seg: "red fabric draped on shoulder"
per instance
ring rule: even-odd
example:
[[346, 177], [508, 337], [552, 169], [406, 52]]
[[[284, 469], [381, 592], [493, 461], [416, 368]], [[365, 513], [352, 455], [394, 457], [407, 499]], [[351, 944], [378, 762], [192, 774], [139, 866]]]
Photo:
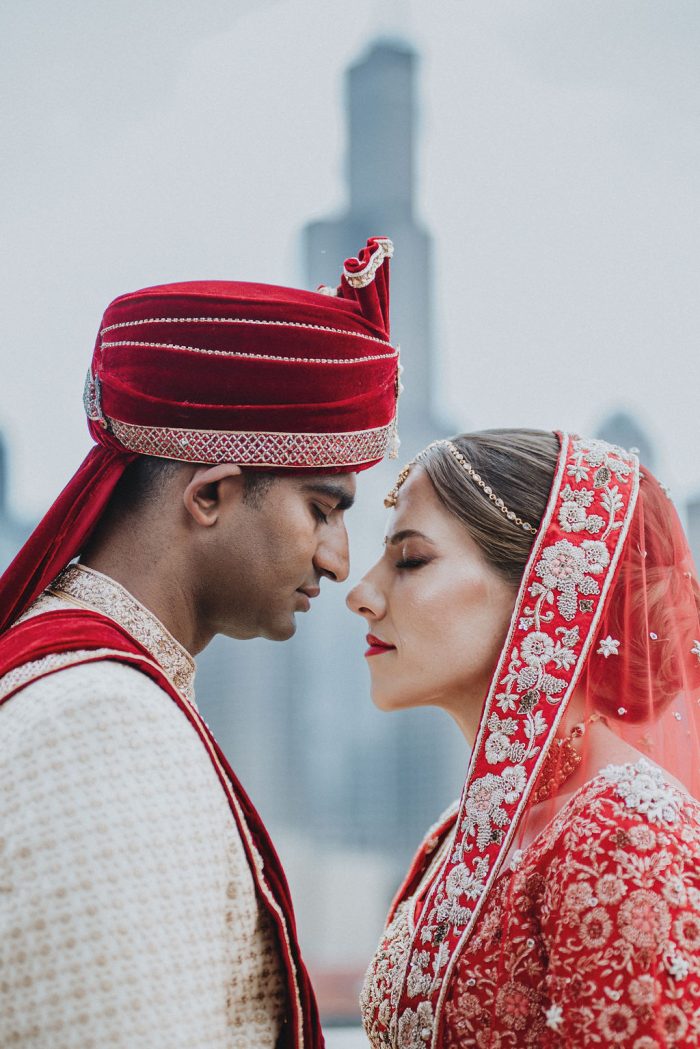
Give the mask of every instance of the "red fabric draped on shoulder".
[[0, 579], [0, 633], [8, 628], [71, 560], [79, 553], [104, 511], [124, 470], [137, 457], [117, 447], [98, 446], [93, 447], [74, 476], [70, 480], [20, 552]]

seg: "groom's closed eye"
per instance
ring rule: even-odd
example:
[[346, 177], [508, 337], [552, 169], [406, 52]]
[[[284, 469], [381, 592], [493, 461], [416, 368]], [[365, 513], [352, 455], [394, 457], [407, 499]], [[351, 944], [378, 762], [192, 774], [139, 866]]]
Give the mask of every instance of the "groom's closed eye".
[[340, 511], [344, 512], [352, 507], [354, 503], [354, 497], [343, 485], [330, 482], [309, 482], [303, 486], [303, 490], [308, 493], [320, 497], [329, 501], [333, 506], [326, 512]]

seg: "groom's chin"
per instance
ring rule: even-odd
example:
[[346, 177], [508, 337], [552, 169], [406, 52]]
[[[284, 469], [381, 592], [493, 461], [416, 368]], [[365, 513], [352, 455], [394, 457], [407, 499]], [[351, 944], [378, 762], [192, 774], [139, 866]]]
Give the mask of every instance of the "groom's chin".
[[289, 639], [296, 633], [297, 627], [295, 616], [292, 614], [287, 617], [282, 617], [273, 623], [268, 624], [260, 635], [268, 640], [275, 641], [285, 641]]

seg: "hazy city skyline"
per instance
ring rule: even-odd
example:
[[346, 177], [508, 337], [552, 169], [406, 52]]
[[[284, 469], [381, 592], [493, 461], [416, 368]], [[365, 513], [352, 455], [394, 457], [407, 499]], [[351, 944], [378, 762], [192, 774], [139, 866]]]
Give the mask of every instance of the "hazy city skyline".
[[[345, 146], [341, 75], [378, 29], [398, 32], [409, 15], [406, 35], [421, 56], [422, 107], [417, 215], [435, 233], [437, 410], [460, 426], [524, 424], [592, 430], [619, 405], [641, 418], [659, 450], [659, 470], [680, 496], [698, 488], [694, 391], [700, 388], [700, 358], [695, 349], [700, 313], [696, 292], [700, 190], [697, 185], [700, 9], [692, 2], [533, 3], [447, 1], [428, 10], [419, 5], [358, 3], [329, 13], [326, 2], [229, 3], [207, 0], [195, 12], [182, 4], [121, 5], [119, 15], [83, 2], [61, 10], [46, 0], [31, 0], [3, 13], [2, 131], [5, 147], [3, 215], [3, 390], [0, 423], [11, 447], [13, 507], [35, 517], [75, 468], [89, 444], [80, 408], [80, 390], [102, 309], [114, 295], [140, 285], [185, 277], [226, 276], [296, 284], [302, 279], [298, 233], [306, 219], [343, 210]], [[328, 260], [331, 280], [342, 260]]]

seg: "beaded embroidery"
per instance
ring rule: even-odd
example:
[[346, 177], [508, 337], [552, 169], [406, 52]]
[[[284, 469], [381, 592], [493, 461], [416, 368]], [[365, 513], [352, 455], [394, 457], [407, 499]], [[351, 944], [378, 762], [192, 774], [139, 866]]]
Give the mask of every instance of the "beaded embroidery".
[[351, 272], [344, 268], [343, 274], [349, 285], [354, 288], [359, 289], [366, 287], [374, 281], [377, 271], [386, 258], [393, 258], [394, 250], [393, 243], [388, 238], [376, 239], [376, 248], [366, 266], [359, 271]]
[[156, 348], [182, 350], [193, 353], [217, 356], [269, 361], [273, 362], [298, 363], [324, 365], [344, 365], [365, 364], [370, 361], [398, 359], [398, 350], [392, 350], [388, 353], [351, 358], [316, 358], [293, 356], [282, 356], [250, 352], [210, 349], [181, 344], [168, 343], [138, 340], [118, 340], [112, 341], [102, 340], [103, 348], [133, 347]]
[[[697, 854], [700, 843], [699, 804], [667, 785], [680, 814], [674, 828], [654, 826], [647, 814], [625, 806], [604, 770], [578, 790], [526, 849], [513, 855], [508, 871], [493, 888], [474, 934], [456, 964], [447, 993], [439, 1045], [455, 1049], [459, 1046], [542, 1046], [548, 1028], [561, 1034], [566, 1045], [618, 1045], [620, 1028], [616, 1011], [658, 1000], [654, 977], [648, 975], [649, 949], [669, 976], [671, 1001], [677, 986], [692, 977], [696, 978], [676, 1018], [681, 1029], [695, 1013], [700, 927]], [[401, 1030], [391, 1004], [406, 968], [410, 979], [420, 981], [422, 956], [412, 972], [406, 960], [414, 927], [413, 916], [436, 869], [428, 859], [418, 888], [405, 889], [365, 979], [361, 997], [362, 1018], [371, 1047], [425, 1049], [429, 1043], [410, 1017]], [[647, 775], [644, 761], [619, 767], [630, 782]], [[650, 1049], [659, 1042], [642, 1036], [633, 1049]], [[512, 899], [519, 902], [506, 925], [505, 910]], [[440, 848], [450, 844], [450, 829], [444, 831]], [[646, 1016], [634, 1014], [651, 1034]], [[662, 1017], [676, 1004], [662, 1006]]]
[[107, 418], [108, 428], [125, 448], [143, 454], [186, 461], [211, 463], [234, 462], [248, 466], [306, 467], [315, 469], [364, 463], [383, 458], [393, 435], [393, 423], [374, 429], [344, 433], [286, 433], [202, 430], [138, 425]]
[[[140, 327], [148, 325], [180, 324], [223, 324], [260, 325], [274, 327], [295, 328], [339, 335], [345, 335], [377, 343], [387, 348], [391, 348], [389, 343], [385, 340], [365, 333], [323, 325], [312, 324], [303, 322], [245, 318], [171, 317], [161, 317], [121, 322], [110, 325], [101, 330], [100, 337], [117, 329]], [[329, 363], [342, 363], [342, 359], [337, 359]], [[196, 351], [197, 352], [217, 353], [218, 351], [208, 351]]]
[[[79, 565], [69, 565], [59, 575], [47, 590], [47, 594], [67, 597], [107, 616], [116, 622], [146, 648], [160, 666], [176, 688], [192, 702], [194, 698], [194, 685], [195, 663], [191, 656], [166, 629], [155, 616], [114, 580], [85, 566]], [[31, 615], [36, 605], [29, 610]]]
[[643, 757], [634, 764], [629, 764], [619, 766], [609, 765], [601, 771], [601, 775], [614, 784], [615, 792], [624, 802], [627, 808], [645, 815], [650, 822], [660, 824], [672, 824], [678, 820], [679, 812], [678, 792], [668, 783], [661, 769]]

